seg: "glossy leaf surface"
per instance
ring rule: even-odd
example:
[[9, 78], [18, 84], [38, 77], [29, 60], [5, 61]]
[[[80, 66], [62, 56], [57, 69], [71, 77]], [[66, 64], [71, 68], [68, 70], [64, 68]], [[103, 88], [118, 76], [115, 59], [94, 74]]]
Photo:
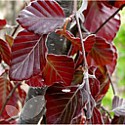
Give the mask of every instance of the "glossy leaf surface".
[[37, 0], [39, 1], [34, 1], [30, 4], [23, 10], [20, 13], [17, 20], [21, 25], [23, 27], [30, 31], [34, 31], [32, 32], [37, 33], [41, 35], [42, 34], [48, 34], [50, 32], [54, 31], [54, 30], [63, 26], [65, 18], [64, 13], [62, 9], [58, 4], [57, 2], [53, 0], [54, 1], [42, 0]]

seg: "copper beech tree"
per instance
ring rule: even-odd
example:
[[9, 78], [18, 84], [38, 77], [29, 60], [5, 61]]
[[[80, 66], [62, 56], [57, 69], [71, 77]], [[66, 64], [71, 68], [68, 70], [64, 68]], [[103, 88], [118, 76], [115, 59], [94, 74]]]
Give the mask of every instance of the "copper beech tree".
[[[5, 39], [0, 38], [0, 61], [1, 65], [0, 76], [0, 123], [13, 124], [29, 123], [40, 124], [114, 124], [125, 123], [125, 100], [119, 97], [115, 92], [111, 78], [113, 72], [114, 72], [117, 61], [117, 50], [113, 43], [113, 40], [119, 30], [120, 24], [120, 15], [117, 13], [124, 7], [125, 1], [112, 1], [108, 0], [104, 1], [88, 1], [84, 0], [78, 1], [66, 1], [44, 0], [33, 0], [21, 10], [16, 19], [18, 24], [14, 29], [12, 33], [5, 35]], [[111, 84], [114, 95], [112, 101], [112, 112], [114, 112], [113, 116], [102, 106], [102, 101], [108, 90]], [[5, 19], [0, 19], [0, 30], [6, 29], [10, 26]], [[25, 84], [29, 85], [29, 89], [28, 93], [24, 92], [25, 88], [21, 86]], [[71, 7], [68, 14], [66, 12], [68, 5]]]

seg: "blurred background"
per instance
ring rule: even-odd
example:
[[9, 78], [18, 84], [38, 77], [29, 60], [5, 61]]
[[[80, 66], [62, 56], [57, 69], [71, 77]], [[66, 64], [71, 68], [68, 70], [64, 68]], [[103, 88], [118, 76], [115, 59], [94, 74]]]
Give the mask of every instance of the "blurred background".
[[[121, 12], [120, 10], [121, 20], [121, 25], [119, 30], [114, 40], [114, 42], [116, 46], [118, 53], [118, 59], [116, 69], [112, 77], [113, 84], [115, 88], [117, 94], [122, 97], [125, 98], [125, 67], [125, 7]], [[0, 19], [6, 19], [8, 24], [11, 25], [15, 26], [17, 25], [16, 20], [16, 18], [19, 12], [28, 2], [28, 0], [25, 3], [24, 0], [17, 0], [13, 1], [7, 0], [0, 0]], [[103, 100], [103, 106], [110, 110], [112, 110], [111, 109], [113, 94], [111, 86], [108, 92]], [[13, 29], [9, 28], [11, 29], [6, 29], [2, 31], [0, 31], [0, 37], [4, 38], [4, 33], [9, 33], [13, 31]]]

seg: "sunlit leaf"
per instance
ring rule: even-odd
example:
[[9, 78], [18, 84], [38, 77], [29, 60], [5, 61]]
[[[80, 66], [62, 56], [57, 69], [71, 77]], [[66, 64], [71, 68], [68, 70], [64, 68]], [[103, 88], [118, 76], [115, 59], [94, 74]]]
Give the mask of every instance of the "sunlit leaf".
[[54, 30], [63, 26], [65, 18], [64, 13], [62, 9], [58, 4], [56, 1], [52, 0], [53, 1], [43, 0], [37, 0], [39, 1], [34, 1], [29, 4], [26, 8], [21, 11], [17, 19], [17, 20], [21, 25], [23, 27], [30, 31], [33, 31], [34, 33], [43, 34], [48, 34], [50, 32], [54, 31]]
[[[25, 31], [21, 31], [17, 36], [14, 41], [14, 43], [12, 47], [12, 58], [10, 70], [10, 78], [14, 80], [22, 80], [27, 79], [34, 75], [36, 75], [42, 70], [41, 67], [42, 67], [41, 64], [43, 65], [46, 62], [43, 62], [45, 56], [45, 52], [43, 52], [46, 46], [42, 46], [42, 45], [45, 41], [46, 40], [46, 36], [40, 36], [35, 34], [31, 32]], [[42, 61], [41, 63], [41, 59], [42, 57]], [[44, 49], [42, 48], [44, 47]]]

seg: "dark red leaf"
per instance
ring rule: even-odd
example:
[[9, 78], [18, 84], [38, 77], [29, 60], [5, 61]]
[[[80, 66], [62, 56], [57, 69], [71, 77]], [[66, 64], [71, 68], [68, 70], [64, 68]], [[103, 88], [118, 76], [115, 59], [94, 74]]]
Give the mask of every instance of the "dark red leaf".
[[54, 31], [54, 30], [63, 26], [65, 18], [64, 13], [62, 9], [58, 4], [57, 2], [53, 0], [54, 1], [42, 0], [37, 0], [39, 1], [34, 1], [29, 4], [25, 9], [21, 11], [17, 20], [21, 25], [23, 27], [30, 31], [34, 31], [32, 32], [37, 33], [41, 35], [42, 34], [48, 34], [50, 32]]
[[48, 88], [47, 93], [46, 91], [47, 109], [46, 115], [47, 117], [47, 123], [50, 124], [62, 124], [77, 123], [78, 125], [79, 121], [79, 116], [82, 117], [79, 115], [83, 115], [82, 110], [83, 109], [85, 104], [88, 103], [88, 95], [87, 91], [83, 88], [79, 90], [78, 91], [77, 87], [67, 87], [69, 88], [64, 87], [60, 84], [56, 84]]
[[112, 106], [112, 111], [114, 111], [115, 115], [118, 116], [125, 116], [125, 99], [121, 98], [117, 96], [114, 96]]
[[93, 114], [91, 120], [91, 124], [103, 124], [103, 122], [101, 114], [99, 110], [98, 108], [97, 110], [96, 106], [93, 111]]
[[111, 124], [124, 124], [125, 122], [125, 117], [123, 116], [117, 116], [115, 115], [111, 122]]
[[63, 56], [51, 55], [47, 55], [47, 62], [45, 68], [43, 72], [43, 76], [45, 80], [46, 85], [50, 85], [48, 86], [55, 84], [53, 83], [60, 82], [65, 84], [63, 85], [70, 85], [72, 81], [74, 72], [74, 64], [73, 59], [67, 56]]
[[105, 95], [107, 92], [109, 88], [110, 82], [109, 83], [109, 78], [107, 74], [107, 70], [105, 66], [104, 67], [100, 67], [96, 69], [95, 74], [96, 78], [99, 80], [100, 84], [100, 92], [96, 95], [96, 99], [95, 99], [97, 102], [101, 100], [102, 100], [102, 99]]
[[79, 37], [74, 37], [74, 35], [70, 32], [66, 30], [67, 31], [65, 31], [61, 29], [60, 29], [56, 31], [56, 33], [62, 36], [63, 36], [69, 40], [72, 44], [72, 48], [70, 54], [71, 55], [75, 54], [78, 50], [81, 51], [82, 51], [82, 49], [81, 42]]
[[31, 32], [25, 31], [21, 31], [17, 36], [14, 41], [14, 43], [12, 47], [12, 60], [10, 70], [10, 76], [11, 80], [22, 80], [27, 79], [35, 75], [39, 74], [42, 69], [45, 66], [43, 66], [45, 63], [45, 49], [46, 51], [45, 41], [47, 36], [40, 36], [35, 34]]
[[0, 31], [7, 23], [5, 19], [0, 19]]
[[16, 89], [18, 89], [18, 94], [19, 96], [18, 97], [20, 102], [23, 108], [24, 104], [26, 97], [26, 92], [23, 90], [26, 88], [22, 89], [21, 86], [20, 86]]
[[[1, 110], [5, 102], [6, 101], [9, 94], [13, 88], [12, 83], [7, 79], [3, 76], [0, 76], [0, 103], [1, 101], [0, 106], [0, 110]], [[18, 96], [17, 92], [15, 92], [10, 99], [7, 104], [7, 105], [11, 105], [18, 109], [19, 107], [18, 106], [18, 102], [17, 104], [18, 99], [17, 94]], [[2, 117], [6, 119], [7, 118], [12, 117], [8, 115], [6, 110], [4, 108], [3, 114], [2, 112]], [[11, 112], [13, 112], [12, 109]]]
[[91, 93], [94, 99], [95, 99], [98, 94], [99, 94], [100, 90], [100, 81], [99, 83], [98, 79], [94, 78], [90, 78], [89, 80], [90, 88]]
[[[100, 91], [100, 81], [96, 77], [98, 77], [98, 76], [96, 76], [96, 70], [98, 69], [95, 67], [94, 66], [89, 67], [89, 74], [93, 75], [93, 78], [89, 78], [90, 89], [91, 93], [94, 99], [96, 99], [96, 96], [99, 94]], [[94, 78], [95, 77], [95, 78]]]
[[104, 1], [111, 5], [116, 7], [119, 8], [124, 5], [125, 5], [125, 1], [123, 0], [118, 0], [112, 1], [106, 0], [108, 1]]
[[[106, 19], [108, 19], [117, 9], [117, 8], [104, 4], [104, 2], [100, 1], [89, 1], [89, 5], [87, 10], [86, 11], [86, 17], [84, 25], [87, 29], [87, 30], [91, 32], [95, 32], [97, 29], [98, 28], [99, 28], [102, 23], [106, 21]], [[97, 33], [97, 35], [102, 37], [106, 39], [108, 41], [112, 41], [114, 38], [118, 30], [120, 25], [120, 21], [119, 14], [118, 14], [115, 16], [104, 25]]]
[[112, 46], [112, 50], [114, 54], [114, 57], [112, 63], [108, 64], [107, 65], [106, 67], [110, 75], [112, 75], [113, 71], [114, 72], [117, 62], [117, 51], [115, 46]]
[[37, 75], [32, 77], [26, 82], [29, 86], [36, 87], [41, 87], [45, 85], [45, 83], [42, 77], [42, 75]]
[[6, 64], [7, 63], [9, 65], [10, 65], [11, 55], [11, 50], [8, 43], [1, 39], [0, 40], [0, 55]]
[[88, 36], [84, 43], [85, 43], [85, 49], [88, 54], [87, 57], [89, 64], [90, 66], [91, 62], [90, 64], [91, 60], [92, 62], [91, 58], [93, 59], [96, 65], [102, 65], [111, 64], [113, 60], [115, 55], [114, 50], [112, 46], [113, 46], [112, 43], [109, 43], [104, 39], [100, 37], [93, 35], [89, 35], [91, 36]]

